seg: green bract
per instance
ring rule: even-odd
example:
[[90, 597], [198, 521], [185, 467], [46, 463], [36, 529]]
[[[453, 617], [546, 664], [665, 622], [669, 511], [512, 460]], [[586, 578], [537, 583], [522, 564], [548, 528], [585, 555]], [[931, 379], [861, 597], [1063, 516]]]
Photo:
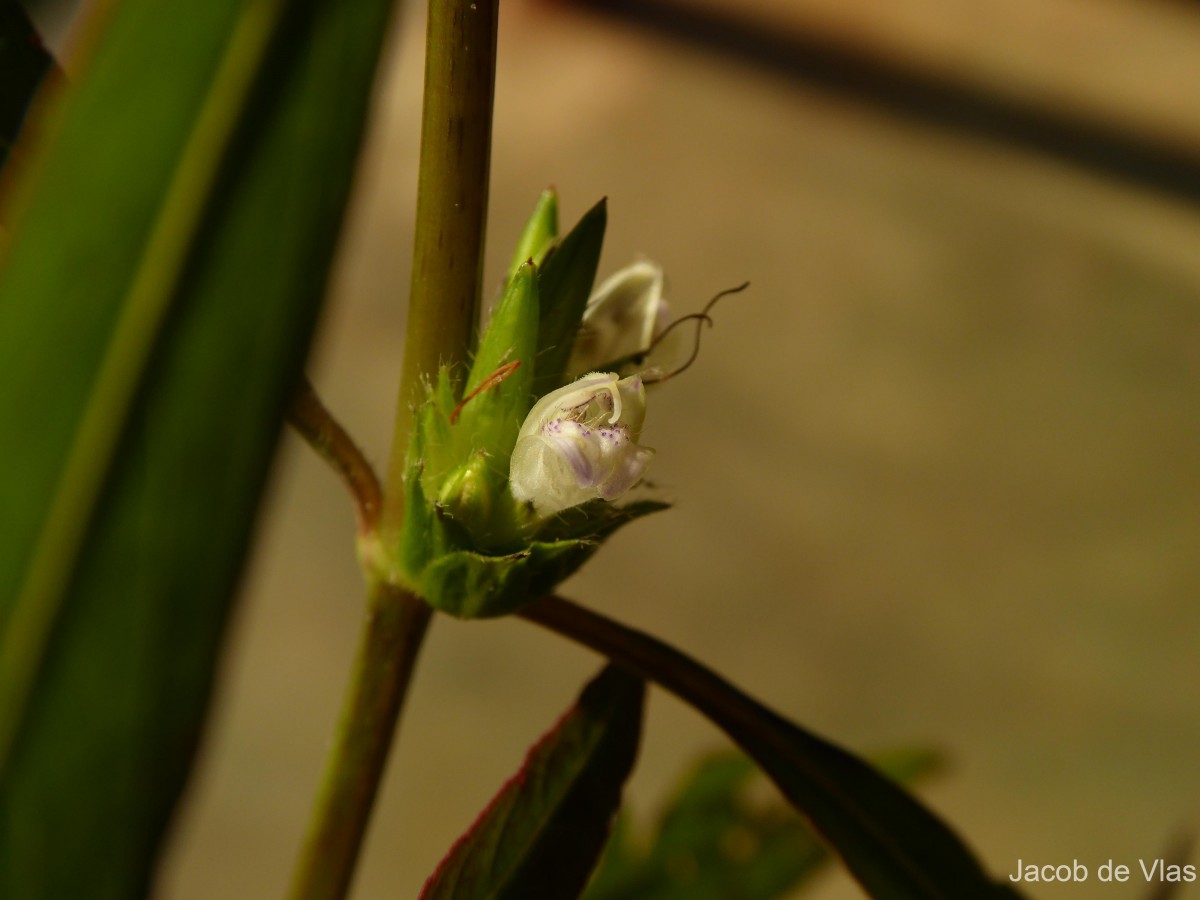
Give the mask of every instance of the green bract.
[[565, 369], [595, 277], [605, 225], [604, 203], [597, 204], [566, 237], [556, 243], [557, 198], [545, 192], [524, 232], [502, 296], [482, 334], [465, 382], [443, 367], [416, 413], [406, 472], [406, 516], [392, 574], [437, 609], [464, 618], [497, 616], [512, 612], [528, 600], [548, 592], [577, 569], [610, 533], [630, 520], [666, 507], [662, 503], [642, 502], [619, 506], [600, 500], [583, 503], [548, 517], [537, 515], [532, 504], [515, 501], [509, 486], [509, 465], [517, 437], [538, 396], [562, 387]]
[[519, 238], [507, 276], [508, 281], [512, 279], [521, 265], [528, 261], [540, 264], [553, 245], [558, 232], [558, 209], [557, 196], [553, 188], [547, 188], [541, 195], [534, 211]]

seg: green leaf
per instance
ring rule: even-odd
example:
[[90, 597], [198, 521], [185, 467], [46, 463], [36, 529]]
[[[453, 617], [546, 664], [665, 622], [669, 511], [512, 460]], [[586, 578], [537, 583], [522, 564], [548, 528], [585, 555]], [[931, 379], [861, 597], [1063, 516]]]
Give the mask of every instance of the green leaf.
[[535, 397], [540, 397], [562, 385], [565, 371], [582, 317], [595, 280], [606, 224], [606, 201], [602, 199], [584, 215], [571, 232], [550, 250], [540, 268], [538, 285], [541, 304], [541, 319], [538, 338], [539, 354], [533, 392]]
[[224, 626], [288, 396], [299, 372], [321, 301], [362, 135], [373, 74], [390, 9], [387, 0], [332, 3], [313, 0], [215, 0], [180, 11], [156, 0], [126, 0], [110, 12], [91, 63], [68, 98], [34, 184], [24, 186], [0, 283], [0, 354], [7, 376], [0, 384], [0, 497], [0, 844], [0, 896], [118, 898], [144, 896], [165, 827], [185, 780], [201, 730]]
[[586, 687], [576, 705], [532, 748], [524, 764], [447, 856], [421, 893], [421, 900], [572, 900], [580, 894], [602, 848], [620, 803], [622, 786], [633, 766], [640, 735], [644, 688], [642, 681], [609, 665]]
[[532, 599], [550, 590], [582, 565], [596, 549], [596, 543], [573, 540], [554, 542], [534, 542], [518, 552], [503, 556], [493, 556], [462, 550], [443, 554], [430, 563], [421, 574], [418, 592], [433, 608], [459, 618], [487, 618], [510, 614]]
[[[870, 896], [884, 900], [957, 900], [961, 898], [1011, 898], [1019, 896], [1005, 885], [992, 881], [957, 835], [901, 787], [860, 758], [760, 707], [750, 713], [748, 709], [715, 719], [758, 764], [841, 857]], [[741, 721], [747, 712], [758, 721]]]
[[539, 266], [558, 234], [558, 205], [557, 194], [553, 188], [548, 188], [541, 194], [533, 212], [518, 241], [506, 278], [510, 280], [523, 263], [531, 260]]
[[541, 527], [535, 539], [524, 543], [518, 551], [501, 555], [489, 555], [469, 550], [447, 551], [456, 541], [465, 542], [468, 538], [453, 534], [453, 523], [442, 509], [432, 516], [423, 511], [413, 526], [427, 528], [424, 544], [434, 549], [425, 551], [416, 592], [437, 610], [463, 619], [495, 617], [511, 613], [553, 589], [587, 562], [605, 539], [623, 525], [643, 516], [669, 508], [667, 504], [645, 501], [619, 506], [601, 500], [567, 510]]
[[522, 616], [583, 643], [672, 692], [705, 715], [749, 755], [838, 855], [870, 896], [887, 900], [951, 900], [1020, 897], [1009, 885], [991, 880], [963, 841], [951, 829], [892, 780], [846, 750], [798, 726], [752, 698], [708, 668], [664, 642], [557, 597], [546, 596], [524, 606]]
[[[814, 875], [831, 859], [817, 837], [798, 814], [775, 797], [758, 797], [752, 791], [761, 777], [752, 759], [731, 751], [710, 755], [693, 768], [662, 816], [652, 844], [646, 852], [636, 846], [628, 828], [618, 828], [587, 894], [587, 900], [777, 900]], [[880, 765], [887, 774], [906, 782], [934, 768], [935, 758], [927, 753], [910, 751], [886, 756]]]
[[6, 2], [0, 8], [0, 167], [4, 163], [18, 135], [33, 97], [43, 79], [54, 67], [53, 60], [46, 50], [22, 7], [17, 2]]
[[669, 509], [670, 503], [654, 500], [640, 500], [619, 505], [609, 501], [596, 500], [563, 510], [540, 525], [535, 534], [536, 540], [547, 541], [579, 540], [599, 542], [624, 525], [638, 518]]

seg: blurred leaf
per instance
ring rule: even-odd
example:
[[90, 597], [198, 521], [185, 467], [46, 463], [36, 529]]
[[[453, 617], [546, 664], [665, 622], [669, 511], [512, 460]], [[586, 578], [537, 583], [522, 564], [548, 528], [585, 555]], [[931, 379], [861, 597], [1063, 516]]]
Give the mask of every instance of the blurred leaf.
[[4, 162], [19, 132], [32, 99], [43, 78], [53, 67], [53, 60], [44, 47], [27, 15], [19, 4], [10, 0], [0, 7], [0, 166]]
[[[700, 762], [685, 780], [663, 814], [649, 851], [640, 851], [626, 827], [618, 827], [586, 900], [774, 900], [799, 886], [830, 860], [830, 856], [806, 822], [777, 796], [756, 797], [752, 790], [762, 778], [752, 760], [733, 751], [712, 755]], [[928, 752], [908, 751], [883, 757], [879, 765], [890, 776], [907, 782], [937, 766], [935, 757]]]
[[778, 715], [704, 665], [662, 641], [556, 596], [544, 596], [521, 608], [518, 614], [578, 641], [676, 694], [727, 733], [760, 767], [842, 860], [870, 896], [890, 900], [948, 900], [1020, 897], [1008, 884], [992, 881], [960, 837], [907, 792], [857, 756]]
[[594, 283], [606, 226], [606, 201], [602, 199], [583, 216], [572, 231], [548, 252], [540, 268], [538, 286], [541, 308], [538, 342], [539, 352], [533, 389], [534, 397], [540, 397], [561, 386], [577, 332]]
[[576, 705], [531, 750], [523, 766], [441, 864], [421, 894], [422, 900], [572, 900], [580, 894], [602, 849], [619, 805], [623, 784], [633, 766], [640, 734], [644, 687], [641, 680], [609, 665], [587, 686]]
[[214, 0], [180, 9], [154, 0], [125, 0], [109, 12], [91, 63], [70, 95], [32, 186], [24, 185], [0, 285], [0, 419], [0, 536], [0, 897], [127, 898], [146, 894], [157, 849], [195, 752], [212, 683], [215, 659], [287, 398], [298, 375], [321, 301], [354, 167], [391, 0]]
[[901, 900], [955, 900], [959, 898], [1012, 898], [1020, 896], [1007, 885], [991, 880], [967, 847], [951, 829], [902, 788], [859, 757], [761, 708], [746, 716], [759, 721], [740, 721], [741, 713], [718, 722], [761, 767], [844, 860], [871, 897]]

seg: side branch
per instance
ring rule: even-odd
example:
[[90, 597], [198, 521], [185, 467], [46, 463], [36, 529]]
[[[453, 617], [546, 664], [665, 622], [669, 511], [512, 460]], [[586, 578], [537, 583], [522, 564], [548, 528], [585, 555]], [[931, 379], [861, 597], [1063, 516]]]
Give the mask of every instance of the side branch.
[[288, 421], [304, 439], [340, 476], [354, 498], [360, 537], [374, 533], [378, 523], [381, 505], [381, 487], [374, 470], [352, 438], [324, 405], [307, 378], [303, 377], [294, 395], [286, 415]]

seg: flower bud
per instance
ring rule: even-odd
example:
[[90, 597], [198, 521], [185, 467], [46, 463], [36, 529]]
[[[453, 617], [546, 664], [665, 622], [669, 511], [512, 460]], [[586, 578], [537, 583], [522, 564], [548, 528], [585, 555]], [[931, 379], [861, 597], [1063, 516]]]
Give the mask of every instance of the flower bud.
[[593, 499], [615, 500], [640, 480], [654, 453], [637, 443], [645, 416], [645, 391], [639, 376], [620, 379], [616, 373], [591, 373], [539, 399], [521, 426], [510, 464], [510, 488], [517, 502], [531, 502], [537, 514], [544, 518]]
[[626, 357], [647, 351], [660, 324], [664, 278], [661, 267], [649, 261], [639, 261], [619, 271], [604, 281], [589, 298], [568, 366], [568, 371], [575, 373], [585, 372]]
[[492, 511], [493, 503], [487, 471], [487, 459], [481, 454], [477, 454], [471, 460], [448, 475], [442, 483], [436, 502], [438, 507], [469, 527], [478, 522], [486, 522]]

